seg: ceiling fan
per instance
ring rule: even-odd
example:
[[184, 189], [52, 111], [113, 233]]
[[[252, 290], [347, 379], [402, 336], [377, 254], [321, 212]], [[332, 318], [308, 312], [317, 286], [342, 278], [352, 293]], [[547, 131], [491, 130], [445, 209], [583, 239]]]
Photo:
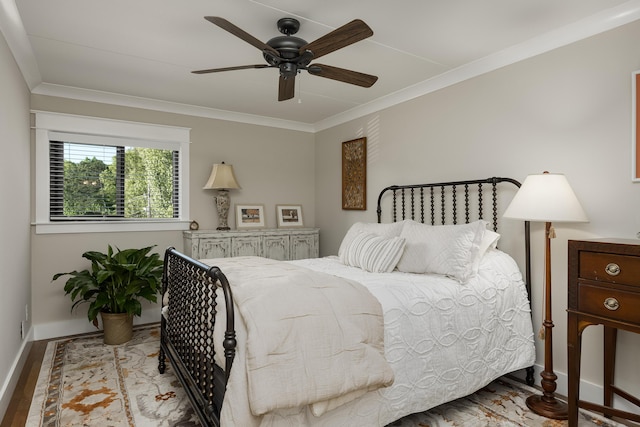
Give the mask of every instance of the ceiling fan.
[[295, 78], [298, 72], [305, 70], [313, 75], [365, 87], [371, 87], [379, 77], [371, 75], [327, 65], [314, 63], [310, 64], [315, 59], [362, 40], [373, 35], [371, 28], [361, 20], [357, 19], [350, 22], [309, 43], [302, 39], [292, 35], [298, 32], [300, 25], [299, 21], [293, 18], [283, 18], [278, 20], [277, 25], [279, 31], [285, 35], [275, 37], [264, 43], [228, 21], [220, 17], [206, 16], [205, 19], [259, 49], [263, 52], [263, 57], [268, 63], [191, 71], [195, 74], [202, 74], [246, 69], [279, 68], [279, 83], [278, 100], [282, 101], [294, 98], [295, 86]]

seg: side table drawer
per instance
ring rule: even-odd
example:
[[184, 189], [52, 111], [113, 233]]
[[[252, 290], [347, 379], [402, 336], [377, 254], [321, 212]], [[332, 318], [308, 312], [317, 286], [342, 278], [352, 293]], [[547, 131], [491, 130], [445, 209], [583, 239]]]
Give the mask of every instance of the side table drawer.
[[640, 293], [626, 291], [610, 287], [605, 287], [583, 283], [579, 283], [578, 288], [578, 310], [583, 313], [625, 322], [640, 323], [640, 297]]
[[579, 277], [585, 279], [640, 286], [640, 258], [636, 257], [623, 255], [582, 251], [580, 254], [580, 264]]

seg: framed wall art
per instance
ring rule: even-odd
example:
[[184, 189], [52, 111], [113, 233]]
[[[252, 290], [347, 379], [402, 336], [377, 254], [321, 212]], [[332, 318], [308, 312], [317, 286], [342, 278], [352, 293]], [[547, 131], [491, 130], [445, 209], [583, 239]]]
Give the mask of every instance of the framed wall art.
[[261, 228], [265, 227], [265, 218], [264, 205], [260, 204], [236, 204], [236, 225], [238, 229], [253, 228]]
[[632, 141], [632, 181], [636, 182], [640, 182], [640, 129], [639, 131], [640, 123], [640, 71], [635, 71], [632, 76]]
[[349, 210], [366, 210], [366, 161], [367, 157], [366, 144], [366, 137], [363, 137], [342, 143], [342, 209]]
[[277, 225], [279, 228], [296, 227], [303, 227], [302, 206], [300, 205], [277, 205], [276, 208], [277, 221]]

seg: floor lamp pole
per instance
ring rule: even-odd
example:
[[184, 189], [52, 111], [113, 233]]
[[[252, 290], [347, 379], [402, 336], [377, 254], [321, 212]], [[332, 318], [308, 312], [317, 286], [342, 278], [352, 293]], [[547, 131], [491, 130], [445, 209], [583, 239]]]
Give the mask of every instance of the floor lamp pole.
[[551, 240], [553, 232], [551, 222], [546, 222], [545, 229], [545, 297], [544, 301], [545, 305], [545, 317], [543, 322], [544, 332], [544, 371], [541, 372], [541, 385], [543, 389], [543, 395], [535, 395], [529, 396], [526, 400], [527, 406], [534, 412], [545, 417], [555, 419], [568, 419], [568, 406], [563, 402], [556, 399], [554, 393], [557, 387], [556, 383], [557, 377], [553, 370], [553, 354], [552, 331], [554, 325], [552, 319], [552, 299], [551, 276]]

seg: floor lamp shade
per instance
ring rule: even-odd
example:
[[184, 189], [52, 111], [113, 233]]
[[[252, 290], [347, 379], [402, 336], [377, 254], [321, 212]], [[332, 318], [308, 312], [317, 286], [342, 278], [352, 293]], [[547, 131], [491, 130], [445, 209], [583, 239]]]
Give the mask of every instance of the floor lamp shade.
[[568, 419], [568, 406], [555, 398], [556, 383], [557, 377], [553, 370], [553, 346], [552, 331], [554, 326], [552, 318], [551, 257], [551, 250], [550, 239], [555, 236], [551, 222], [588, 222], [587, 217], [565, 176], [561, 174], [551, 174], [546, 172], [538, 175], [529, 175], [525, 180], [504, 213], [503, 217], [538, 222], [545, 222], [545, 250], [544, 319], [543, 323], [544, 333], [544, 369], [541, 373], [543, 394], [529, 396], [526, 400], [527, 406], [535, 413], [553, 419]]
[[220, 164], [214, 164], [209, 178], [203, 189], [214, 189], [218, 190], [218, 194], [215, 199], [219, 222], [218, 230], [229, 230], [228, 221], [228, 213], [230, 206], [230, 200], [228, 190], [233, 189], [239, 189], [240, 187], [235, 177], [232, 165], [228, 165], [223, 162]]
[[563, 174], [544, 173], [527, 176], [514, 198], [504, 213], [503, 217], [538, 222], [588, 222], [588, 219], [569, 183]]

